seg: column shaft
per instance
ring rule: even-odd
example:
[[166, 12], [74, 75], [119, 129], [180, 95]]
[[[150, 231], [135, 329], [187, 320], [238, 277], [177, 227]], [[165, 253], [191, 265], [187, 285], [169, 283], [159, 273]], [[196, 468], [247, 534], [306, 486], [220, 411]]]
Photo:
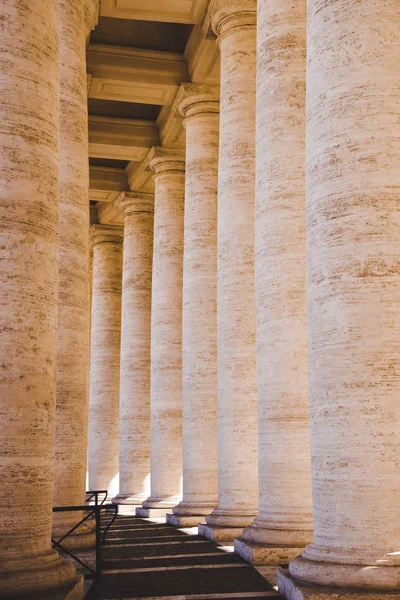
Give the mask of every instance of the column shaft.
[[51, 547], [52, 505], [54, 469], [55, 378], [57, 345], [58, 243], [58, 155], [59, 109], [58, 17], [57, 0], [38, 0], [34, 4], [25, 0], [4, 0], [0, 5], [0, 21], [3, 25], [0, 40], [0, 118], [2, 125], [0, 135], [1, 158], [0, 165], [0, 273], [1, 283], [0, 306], [1, 357], [0, 400], [0, 473], [1, 486], [0, 575], [0, 597], [6, 600], [49, 591], [51, 597], [75, 580], [75, 568], [69, 563], [65, 563]]
[[201, 526], [202, 533], [213, 539], [230, 539], [240, 534], [243, 527], [249, 525], [257, 513], [257, 408], [256, 385], [254, 258], [255, 143], [256, 39], [256, 19], [255, 2], [249, 0], [246, 5], [235, 3], [220, 7], [213, 19], [213, 26], [218, 35], [221, 52], [221, 84], [218, 204], [218, 300], [217, 318], [218, 338], [218, 484], [219, 494], [218, 507], [207, 519], [208, 527]]
[[155, 203], [151, 337], [151, 495], [143, 504], [143, 509], [138, 509], [138, 514], [150, 516], [155, 509], [155, 515], [161, 515], [176, 505], [181, 498], [182, 480], [182, 287], [183, 253], [184, 197], [184, 159], [180, 152], [162, 149], [155, 149], [155, 155], [149, 164], [155, 173]]
[[342, 1], [332, 3], [310, 0], [308, 10], [309, 26], [307, 84], [307, 226], [311, 434], [315, 541], [290, 566], [291, 574], [303, 581], [331, 586], [400, 591], [400, 559], [399, 498], [400, 476], [398, 461], [400, 446], [400, 273], [400, 229], [399, 206], [400, 178], [399, 114], [400, 106], [400, 14], [398, 4], [390, 0], [366, 0], [361, 4]]
[[[86, 37], [84, 13], [84, 0], [59, 0], [60, 46], [60, 154], [59, 178], [60, 182], [59, 312], [58, 335], [55, 470], [54, 506], [83, 504], [85, 500], [87, 462], [90, 310], [89, 303], [89, 198], [87, 96], [86, 73]], [[67, 542], [69, 546], [80, 547], [94, 544], [94, 533], [84, 524]], [[61, 534], [72, 527], [80, 518], [76, 513], [60, 513], [54, 515], [54, 531]]]
[[122, 283], [122, 250], [123, 234], [121, 229], [110, 226], [93, 225], [91, 229], [93, 245], [93, 278], [91, 344], [89, 417], [89, 489], [108, 489], [110, 499], [118, 493], [119, 455], [119, 397], [120, 363], [121, 303]]
[[284, 564], [297, 555], [312, 539], [312, 515], [307, 346], [305, 206], [306, 56], [306, 0], [273, 2], [262, 0], [258, 3], [257, 38], [257, 105], [256, 152], [257, 156], [256, 223], [256, 259], [257, 345], [259, 459], [259, 517], [243, 533], [243, 540], [235, 540], [235, 548], [244, 557], [253, 562], [267, 564]]
[[184, 233], [182, 382], [183, 482], [183, 500], [166, 519], [169, 523], [179, 526], [197, 525], [200, 515], [206, 515], [217, 505], [217, 348], [216, 292], [217, 278], [217, 204], [218, 170], [219, 100], [219, 90], [202, 86], [193, 86], [189, 97], [184, 100], [180, 108], [185, 119], [186, 137], [186, 165]]
[[[120, 399], [120, 441], [119, 458], [120, 482], [119, 493], [115, 500], [119, 504], [140, 506], [150, 493], [150, 355], [152, 267], [154, 212], [154, 195], [124, 191], [114, 204], [124, 213], [124, 242], [123, 265], [121, 342]], [[131, 512], [133, 508], [124, 508], [126, 512]]]

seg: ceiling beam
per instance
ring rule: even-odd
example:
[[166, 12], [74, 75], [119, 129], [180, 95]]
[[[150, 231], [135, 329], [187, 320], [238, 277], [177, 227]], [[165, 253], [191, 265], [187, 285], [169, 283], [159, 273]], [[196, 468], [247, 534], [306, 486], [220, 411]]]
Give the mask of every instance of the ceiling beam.
[[130, 0], [102, 0], [100, 7], [100, 16], [138, 20], [169, 22], [175, 23], [198, 24], [202, 22], [208, 2], [208, 0], [170, 0], [168, 3], [163, 0]]
[[167, 52], [146, 50], [96, 44], [90, 44], [87, 51], [87, 68], [92, 77], [89, 90], [89, 97], [101, 99], [150, 104], [163, 106], [171, 105], [180, 83], [189, 81], [189, 75], [186, 61], [183, 55]]
[[144, 159], [150, 147], [159, 144], [159, 134], [157, 124], [152, 121], [123, 119], [112, 118], [96, 116], [89, 116], [89, 157], [115, 159], [139, 162]]

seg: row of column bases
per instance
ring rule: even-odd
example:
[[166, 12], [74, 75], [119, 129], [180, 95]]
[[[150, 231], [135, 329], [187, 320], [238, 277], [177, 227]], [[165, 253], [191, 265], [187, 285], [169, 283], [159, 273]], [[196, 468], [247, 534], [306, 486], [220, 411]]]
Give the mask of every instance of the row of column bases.
[[[310, 0], [292, 1], [248, 0], [219, 2], [212, 22], [221, 53], [221, 90], [196, 85], [181, 106], [186, 128], [186, 154], [155, 147], [150, 164], [155, 176], [155, 196], [135, 192], [123, 193], [116, 202], [124, 214], [124, 236], [113, 228], [94, 226], [89, 436], [89, 469], [92, 488], [120, 476], [118, 503], [141, 504], [147, 515], [173, 509], [172, 523], [206, 521], [200, 532], [216, 539], [239, 536], [235, 549], [250, 561], [274, 564], [290, 561], [290, 577], [282, 577], [281, 588], [287, 599], [337, 597], [332, 590], [316, 591], [318, 585], [340, 588], [341, 598], [398, 596], [400, 555], [399, 500], [400, 385], [398, 367], [400, 351], [399, 132], [400, 13], [393, 0], [355, 2]], [[0, 217], [4, 227], [2, 279], [2, 362], [1, 415], [2, 531], [0, 537], [0, 597], [10, 599], [48, 590], [51, 598], [74, 583], [75, 570], [50, 549], [52, 501], [66, 504], [81, 503], [86, 459], [88, 339], [89, 321], [87, 154], [83, 0], [36, 0], [34, 8], [19, 0], [3, 0], [0, 11], [8, 25], [0, 41], [0, 69], [5, 82], [0, 91], [0, 116], [7, 126], [0, 134], [2, 154]], [[114, 462], [120, 439], [120, 467]], [[183, 471], [183, 498], [180, 503], [180, 479]], [[57, 442], [54, 468], [54, 426]]]

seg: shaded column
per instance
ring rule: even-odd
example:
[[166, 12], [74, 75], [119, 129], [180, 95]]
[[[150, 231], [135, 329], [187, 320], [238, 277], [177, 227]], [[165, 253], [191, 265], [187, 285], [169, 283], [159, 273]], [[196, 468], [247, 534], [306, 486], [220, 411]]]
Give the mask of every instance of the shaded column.
[[211, 539], [229, 540], [241, 533], [243, 527], [250, 525], [258, 511], [257, 466], [257, 408], [256, 383], [255, 328], [254, 248], [255, 160], [256, 22], [256, 2], [249, 0], [245, 2], [220, 2], [212, 21], [221, 51], [220, 143], [219, 154], [218, 209], [218, 280], [217, 288], [218, 368], [218, 507], [206, 520], [208, 525], [200, 525], [199, 531]]
[[137, 192], [123, 192], [114, 203], [124, 214], [124, 235], [122, 301], [120, 395], [119, 495], [113, 500], [120, 505], [125, 505], [118, 511], [130, 513], [146, 499], [150, 492], [150, 354], [152, 266], [154, 213], [154, 195]]
[[259, 517], [244, 531], [242, 540], [235, 540], [235, 550], [250, 562], [266, 564], [286, 564], [312, 540], [312, 515], [307, 346], [305, 212], [306, 26], [306, 0], [273, 2], [262, 0], [258, 3], [257, 34], [257, 107], [256, 150], [257, 156], [255, 250], [256, 277], [259, 462]]
[[[333, 5], [313, 0], [308, 5], [309, 28], [307, 82], [307, 244], [309, 324], [309, 348], [314, 541], [290, 566], [291, 575], [302, 581], [334, 587], [400, 591], [399, 469], [400, 433], [400, 243], [399, 195], [400, 191], [399, 97], [400, 73], [400, 14], [398, 4], [388, 0], [358, 3], [338, 2]], [[344, 590], [335, 589], [335, 596], [346, 598]], [[377, 590], [370, 598], [383, 598]]]
[[[85, 503], [87, 459], [89, 372], [89, 338], [90, 318], [89, 295], [89, 197], [87, 95], [86, 72], [86, 37], [84, 13], [84, 0], [59, 0], [60, 64], [60, 155], [59, 176], [60, 184], [59, 245], [59, 312], [58, 335], [55, 468], [54, 506], [80, 505]], [[82, 517], [76, 513], [56, 513], [53, 519], [53, 533], [60, 536], [70, 530]], [[69, 547], [82, 547], [94, 545], [95, 539], [94, 533], [87, 523], [66, 540]]]
[[167, 522], [176, 526], [194, 526], [198, 524], [201, 515], [207, 515], [217, 504], [217, 327], [216, 310], [217, 260], [217, 203], [218, 169], [219, 103], [219, 88], [192, 85], [187, 91], [189, 95], [180, 105], [186, 131], [186, 167], [185, 190], [183, 295], [182, 401], [183, 465], [183, 499], [167, 517]]
[[104, 225], [92, 225], [91, 232], [93, 247], [93, 275], [90, 376], [89, 427], [89, 489], [107, 489], [109, 498], [117, 494], [119, 485], [118, 479], [119, 467], [119, 398], [120, 364], [121, 306], [122, 282], [122, 254], [123, 232], [122, 228]]
[[179, 151], [155, 147], [149, 167], [154, 171], [155, 189], [154, 241], [152, 296], [151, 341], [151, 494], [136, 511], [139, 516], [163, 516], [180, 501], [182, 486], [182, 289], [185, 167], [184, 156]]
[[0, 305], [0, 476], [1, 486], [0, 507], [0, 597], [6, 600], [42, 593], [53, 599], [60, 589], [73, 585], [76, 573], [74, 565], [64, 562], [51, 545], [53, 484], [54, 480], [54, 434], [55, 420], [58, 293], [58, 191], [59, 86], [58, 37], [58, 0], [38, 0], [34, 4], [25, 0], [4, 0], [0, 5], [0, 21], [2, 25], [0, 40], [0, 118], [2, 125], [0, 133], [0, 278], [1, 282]]

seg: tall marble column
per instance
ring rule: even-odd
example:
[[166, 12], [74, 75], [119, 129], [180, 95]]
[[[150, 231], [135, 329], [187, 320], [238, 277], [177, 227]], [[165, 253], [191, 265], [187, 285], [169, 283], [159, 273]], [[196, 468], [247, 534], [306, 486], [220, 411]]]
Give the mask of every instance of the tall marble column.
[[[321, 584], [338, 588], [391, 591], [400, 591], [400, 472], [399, 465], [400, 443], [400, 214], [399, 210], [400, 176], [399, 114], [400, 106], [400, 13], [398, 4], [390, 0], [365, 0], [362, 4], [342, 1], [335, 4], [311, 0], [308, 6], [307, 137], [307, 233], [311, 426], [312, 473], [315, 536], [312, 544], [290, 564], [290, 572], [295, 578], [308, 584]], [[335, 598], [357, 597], [336, 589], [331, 591]], [[285, 593], [300, 598], [288, 580]], [[382, 593], [377, 591], [367, 598], [382, 599]]]
[[155, 185], [154, 245], [153, 264], [151, 335], [151, 494], [136, 511], [139, 516], [163, 516], [180, 501], [182, 485], [182, 289], [183, 255], [185, 163], [183, 155], [180, 151], [155, 147], [149, 167], [154, 171]]
[[256, 211], [255, 242], [257, 331], [258, 420], [259, 446], [259, 516], [243, 533], [243, 539], [235, 541], [235, 550], [250, 562], [266, 564], [284, 564], [301, 552], [312, 539], [312, 512], [307, 350], [306, 277], [305, 205], [306, 31], [306, 0], [272, 2], [268, 0], [260, 0], [258, 4], [257, 31]]
[[218, 364], [218, 507], [206, 520], [208, 525], [200, 525], [199, 531], [211, 539], [228, 541], [241, 534], [243, 527], [250, 525], [258, 511], [256, 358], [255, 345], [254, 221], [255, 189], [255, 103], [256, 79], [256, 0], [232, 1], [220, 0], [213, 18], [213, 27], [218, 37], [221, 53], [220, 143], [219, 156], [218, 207], [218, 273], [217, 294]]
[[3, 600], [43, 593], [54, 599], [61, 589], [73, 585], [76, 574], [74, 565], [64, 562], [51, 546], [54, 458], [58, 293], [58, 189], [59, 83], [58, 39], [58, 0], [37, 0], [34, 4], [25, 0], [4, 0], [0, 5], [0, 21], [3, 25], [0, 37], [0, 119], [2, 124], [0, 132], [0, 276], [1, 282], [0, 305], [0, 479], [0, 596]]
[[[59, 304], [56, 417], [56, 434], [54, 506], [82, 505], [85, 500], [87, 460], [89, 372], [89, 336], [90, 318], [89, 295], [89, 197], [87, 96], [86, 73], [86, 31], [84, 15], [84, 0], [59, 0], [60, 68], [60, 157], [59, 174], [60, 188], [59, 235]], [[67, 541], [70, 547], [81, 547], [94, 545], [96, 535], [86, 522]], [[61, 535], [73, 527], [81, 516], [76, 513], [55, 513], [53, 520], [53, 533]]]
[[123, 228], [104, 225], [92, 225], [91, 232], [93, 247], [93, 278], [91, 344], [89, 417], [89, 489], [108, 489], [109, 499], [118, 493], [119, 461], [119, 397], [121, 313]]
[[217, 506], [217, 320], [216, 316], [217, 254], [217, 209], [219, 125], [219, 88], [193, 85], [188, 96], [180, 105], [186, 131], [186, 166], [184, 235], [183, 302], [182, 369], [182, 386], [183, 482], [183, 499], [167, 517], [167, 522], [180, 527], [197, 525], [202, 515], [206, 515]]
[[146, 499], [150, 492], [150, 354], [152, 267], [154, 211], [154, 195], [137, 192], [124, 192], [115, 200], [115, 204], [124, 214], [124, 234], [121, 337], [120, 402], [119, 495], [113, 500], [120, 505], [120, 512], [130, 513]]

